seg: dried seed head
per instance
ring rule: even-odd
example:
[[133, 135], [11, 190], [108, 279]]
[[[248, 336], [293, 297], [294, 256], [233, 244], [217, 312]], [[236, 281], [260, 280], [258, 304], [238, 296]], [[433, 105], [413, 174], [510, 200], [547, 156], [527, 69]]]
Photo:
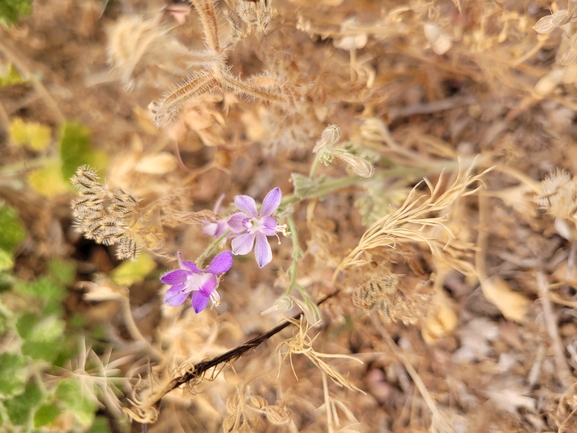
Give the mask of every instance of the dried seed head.
[[272, 406], [267, 406], [263, 408], [263, 409], [269, 422], [275, 425], [284, 425], [288, 424], [291, 420], [291, 415], [290, 411], [283, 405], [277, 406], [279, 405], [270, 405]]
[[74, 218], [73, 225], [76, 231], [82, 232], [87, 239], [93, 239], [98, 243], [105, 245], [118, 245], [116, 254], [119, 259], [136, 258], [140, 251], [140, 242], [136, 240], [136, 233], [130, 228], [137, 220], [136, 206], [138, 202], [137, 198], [121, 189], [112, 191], [98, 182], [99, 178], [94, 170], [87, 166], [78, 167], [76, 174], [71, 179], [72, 184], [80, 191], [80, 197], [73, 199], [71, 203], [72, 213]]
[[136, 16], [124, 16], [109, 29], [108, 58], [110, 65], [120, 73], [123, 83], [127, 89], [138, 87], [144, 84], [143, 76], [146, 72], [147, 67], [152, 64], [157, 55], [167, 51], [163, 49], [167, 40], [167, 30], [160, 27], [157, 20], [145, 20]]
[[534, 199], [535, 203], [547, 210], [547, 212], [557, 217], [569, 219], [575, 215], [577, 208], [577, 189], [574, 178], [566, 171], [559, 169], [549, 175], [541, 182], [541, 194]]
[[568, 10], [560, 10], [548, 16], [542, 18], [532, 27], [536, 32], [540, 34], [547, 34], [570, 21], [571, 15]]
[[247, 33], [254, 31], [257, 33], [266, 33], [271, 20], [274, 14], [274, 11], [272, 7], [272, 0], [258, 0], [252, 1], [242, 1], [238, 4], [237, 11], [239, 17], [249, 28]]

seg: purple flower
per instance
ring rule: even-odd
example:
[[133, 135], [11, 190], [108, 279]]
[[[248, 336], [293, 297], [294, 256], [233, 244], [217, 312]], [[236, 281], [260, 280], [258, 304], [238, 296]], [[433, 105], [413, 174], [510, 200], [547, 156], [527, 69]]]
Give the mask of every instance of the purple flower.
[[228, 219], [224, 218], [225, 219], [220, 219], [215, 222], [203, 221], [203, 226], [201, 229], [204, 234], [210, 236], [217, 238], [224, 234], [229, 229], [228, 224]]
[[225, 273], [231, 268], [233, 261], [231, 252], [224, 252], [217, 255], [205, 270], [200, 270], [194, 263], [187, 261], [183, 261], [179, 251], [178, 257], [180, 269], [174, 270], [167, 273], [160, 278], [162, 282], [171, 286], [165, 294], [165, 302], [171, 306], [177, 306], [182, 304], [187, 298], [191, 292], [194, 292], [192, 296], [192, 306], [196, 313], [201, 313], [206, 307], [210, 298], [212, 305], [220, 305], [220, 297], [216, 289], [219, 284], [219, 278], [217, 275]]
[[[223, 218], [215, 221], [216, 222], [206, 221], [202, 221], [203, 225], [201, 229], [204, 234], [208, 236], [212, 236], [217, 238], [224, 234], [227, 230], [231, 230], [228, 224], [228, 218]], [[221, 194], [216, 203], [213, 210], [214, 214], [218, 214], [222, 201], [224, 197], [224, 194]]]
[[241, 255], [248, 254], [255, 246], [255, 257], [258, 265], [261, 269], [272, 260], [272, 252], [266, 236], [278, 236], [276, 232], [282, 232], [284, 227], [278, 225], [277, 219], [271, 216], [277, 209], [283, 197], [279, 188], [274, 188], [264, 198], [260, 212], [257, 211], [255, 200], [251, 196], [241, 195], [235, 197], [234, 204], [241, 211], [232, 215], [228, 220], [228, 224], [234, 232], [240, 233], [232, 240], [232, 252], [236, 255]]

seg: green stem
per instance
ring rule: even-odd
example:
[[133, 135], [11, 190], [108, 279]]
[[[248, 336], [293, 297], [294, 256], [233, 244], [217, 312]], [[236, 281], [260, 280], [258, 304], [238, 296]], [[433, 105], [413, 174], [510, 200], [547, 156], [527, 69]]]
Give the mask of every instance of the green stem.
[[195, 262], [195, 263], [199, 269], [203, 269], [203, 263], [206, 258], [206, 257], [210, 256], [215, 248], [219, 245], [222, 240], [226, 238], [231, 231], [232, 230], [228, 230], [207, 247], [203, 253], [199, 256]]
[[291, 240], [293, 244], [292, 262], [287, 272], [290, 277], [290, 283], [285, 293], [286, 295], [290, 295], [293, 287], [296, 286], [297, 272], [298, 260], [302, 255], [302, 251], [299, 244], [298, 231], [292, 215], [289, 215], [287, 219], [288, 224], [291, 235]]
[[320, 161], [320, 156], [321, 152], [320, 151], [315, 154], [315, 158], [311, 166], [309, 173], [309, 178], [313, 179], [315, 177]]
[[388, 170], [384, 170], [375, 176], [369, 179], [365, 179], [354, 176], [344, 177], [337, 179], [331, 179], [321, 185], [314, 191], [304, 196], [300, 197], [293, 194], [286, 195], [281, 202], [281, 206], [285, 206], [294, 203], [311, 198], [321, 197], [335, 190], [356, 184], [360, 184], [364, 182], [370, 182], [390, 177], [407, 176], [422, 176], [427, 173], [427, 169], [419, 168], [396, 167]]
[[298, 231], [292, 215], [287, 217], [288, 226], [291, 234], [291, 240], [293, 244], [292, 262], [287, 272], [290, 278], [290, 283], [284, 294], [289, 297], [294, 287], [298, 290], [305, 303], [314, 314], [315, 319], [313, 321], [315, 324], [320, 318], [320, 312], [317, 305], [312, 300], [307, 290], [297, 283], [297, 269], [299, 260], [303, 254], [299, 244]]

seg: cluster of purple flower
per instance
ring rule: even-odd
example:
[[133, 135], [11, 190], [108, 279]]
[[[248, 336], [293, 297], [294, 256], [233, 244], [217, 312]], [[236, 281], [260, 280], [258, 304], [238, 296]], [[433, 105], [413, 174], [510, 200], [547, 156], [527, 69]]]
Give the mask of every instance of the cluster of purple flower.
[[272, 261], [272, 251], [267, 236], [278, 236], [277, 232], [284, 232], [284, 226], [279, 226], [276, 218], [272, 216], [281, 203], [282, 195], [279, 188], [273, 188], [264, 199], [259, 213], [255, 201], [251, 196], [240, 195], [235, 198], [234, 203], [239, 212], [234, 213], [213, 223], [206, 223], [203, 229], [204, 233], [218, 238], [227, 233], [226, 237], [231, 239], [232, 253], [227, 251], [217, 255], [206, 269], [202, 270], [194, 263], [182, 260], [180, 253], [178, 254], [179, 268], [163, 275], [160, 280], [166, 284], [171, 285], [165, 296], [165, 302], [171, 306], [177, 306], [182, 304], [192, 291], [192, 306], [197, 314], [205, 309], [210, 298], [212, 305], [218, 306], [221, 300], [217, 290], [220, 280], [220, 276], [231, 268], [233, 261], [232, 255], [246, 255], [254, 248], [257, 263], [260, 269]]

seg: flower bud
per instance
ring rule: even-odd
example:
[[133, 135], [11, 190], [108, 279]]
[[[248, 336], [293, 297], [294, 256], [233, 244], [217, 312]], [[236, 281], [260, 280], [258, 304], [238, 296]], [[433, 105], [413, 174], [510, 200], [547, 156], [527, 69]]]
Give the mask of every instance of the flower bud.
[[315, 153], [321, 148], [330, 147], [334, 146], [341, 138], [341, 130], [339, 126], [334, 124], [327, 126], [323, 131], [320, 140], [318, 140], [312, 152]]
[[345, 151], [336, 151], [334, 155], [347, 163], [349, 167], [353, 173], [360, 177], [369, 178], [373, 176], [374, 172], [374, 168], [372, 164], [366, 160], [361, 157], [352, 154]]

